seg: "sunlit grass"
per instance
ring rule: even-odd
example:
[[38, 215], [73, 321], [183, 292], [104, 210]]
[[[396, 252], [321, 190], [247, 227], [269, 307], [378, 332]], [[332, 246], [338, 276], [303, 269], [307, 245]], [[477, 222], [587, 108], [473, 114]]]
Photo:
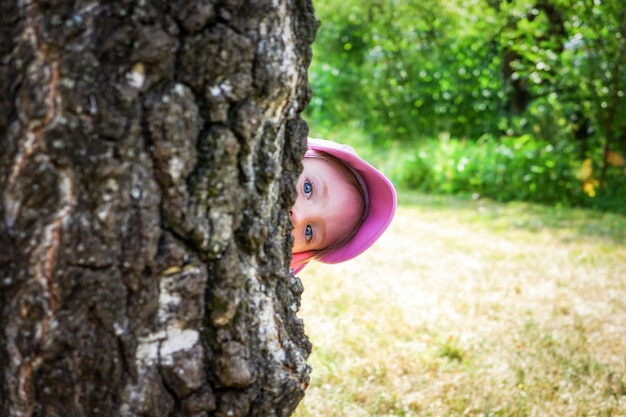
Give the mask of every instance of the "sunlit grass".
[[310, 265], [300, 275], [305, 287], [300, 314], [314, 348], [309, 361], [313, 368], [310, 385], [295, 417], [385, 416], [626, 416], [626, 217], [580, 210], [556, 209], [520, 204], [504, 204], [400, 193], [401, 206], [389, 232], [365, 255], [342, 265]]

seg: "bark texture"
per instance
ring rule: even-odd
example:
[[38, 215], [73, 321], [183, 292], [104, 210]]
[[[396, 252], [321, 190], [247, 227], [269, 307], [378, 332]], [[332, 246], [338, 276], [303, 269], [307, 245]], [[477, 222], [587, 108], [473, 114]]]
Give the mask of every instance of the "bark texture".
[[303, 396], [308, 380], [310, 346], [297, 315], [302, 286], [289, 270], [291, 240], [288, 210], [295, 197], [295, 185], [305, 147], [307, 128], [300, 115], [310, 97], [306, 73], [317, 26], [310, 0], [38, 0], [1, 0], [0, 13], [0, 416], [289, 416]]

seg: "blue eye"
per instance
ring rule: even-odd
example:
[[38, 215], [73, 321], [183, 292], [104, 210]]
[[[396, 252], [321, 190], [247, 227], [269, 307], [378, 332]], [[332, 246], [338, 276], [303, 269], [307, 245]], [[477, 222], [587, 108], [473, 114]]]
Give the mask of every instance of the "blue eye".
[[307, 199], [310, 198], [311, 195], [313, 190], [313, 185], [307, 180], [306, 179], [303, 185], [303, 191]]
[[305, 240], [308, 242], [310, 242], [313, 236], [313, 230], [311, 225], [306, 225], [305, 230]]

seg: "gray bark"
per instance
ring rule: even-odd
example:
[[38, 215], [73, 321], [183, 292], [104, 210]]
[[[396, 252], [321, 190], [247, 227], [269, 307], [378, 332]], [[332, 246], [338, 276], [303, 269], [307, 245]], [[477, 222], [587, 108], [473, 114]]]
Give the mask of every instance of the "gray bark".
[[297, 315], [302, 285], [288, 270], [292, 243], [288, 210], [295, 197], [295, 185], [306, 143], [307, 127], [300, 117], [310, 95], [306, 74], [317, 24], [310, 0], [190, 0], [46, 1], [2, 0], [0, 7], [0, 399], [0, 416], [288, 416], [303, 397], [310, 373], [306, 360], [311, 348]]

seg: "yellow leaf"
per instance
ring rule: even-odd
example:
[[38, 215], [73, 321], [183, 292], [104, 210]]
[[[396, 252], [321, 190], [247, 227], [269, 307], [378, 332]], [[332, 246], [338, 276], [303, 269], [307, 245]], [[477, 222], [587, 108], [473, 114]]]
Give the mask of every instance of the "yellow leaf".
[[592, 177], [593, 173], [593, 168], [591, 159], [587, 158], [583, 162], [580, 167], [577, 174], [577, 177], [584, 182], [588, 180]]
[[584, 181], [583, 184], [583, 191], [590, 197], [595, 197], [596, 193], [595, 189], [599, 184], [598, 180], [593, 179], [589, 179], [591, 180]]

